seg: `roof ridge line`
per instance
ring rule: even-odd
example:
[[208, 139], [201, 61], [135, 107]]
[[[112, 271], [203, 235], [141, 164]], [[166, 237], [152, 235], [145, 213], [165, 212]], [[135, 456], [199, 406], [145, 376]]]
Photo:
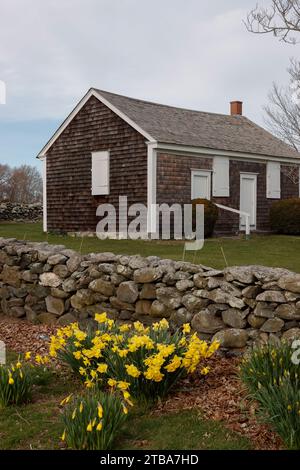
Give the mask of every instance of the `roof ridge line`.
[[172, 105], [160, 103], [156, 102], [133, 97], [124, 95], [117, 93], [111, 92], [106, 90], [102, 90], [94, 87], [92, 87], [92, 89], [99, 93], [104, 93], [131, 100], [136, 102], [140, 102], [152, 105], [166, 107], [174, 109], [204, 114], [220, 116], [230, 118], [236, 118], [240, 119], [242, 118], [246, 118], [246, 116], [240, 115], [233, 115], [221, 113], [200, 110], [188, 108]]

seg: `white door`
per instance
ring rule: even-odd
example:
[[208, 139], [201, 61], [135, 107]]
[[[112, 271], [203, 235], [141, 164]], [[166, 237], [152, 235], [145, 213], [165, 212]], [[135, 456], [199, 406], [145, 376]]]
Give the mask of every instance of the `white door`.
[[191, 189], [192, 195], [191, 193], [192, 200], [198, 198], [205, 199], [209, 200], [211, 196], [211, 173], [210, 171], [200, 170], [193, 170], [192, 173]]
[[[240, 175], [240, 210], [250, 214], [250, 224], [252, 228], [256, 229], [256, 217], [257, 195], [257, 174], [249, 174], [245, 173]], [[240, 216], [240, 227], [241, 229], [245, 228], [245, 216]]]

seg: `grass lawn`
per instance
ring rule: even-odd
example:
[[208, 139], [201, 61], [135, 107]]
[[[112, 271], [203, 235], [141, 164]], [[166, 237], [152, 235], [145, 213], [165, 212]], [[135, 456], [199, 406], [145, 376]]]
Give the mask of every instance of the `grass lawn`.
[[[275, 235], [267, 236], [253, 235], [249, 241], [242, 238], [218, 238], [206, 240], [203, 249], [196, 254], [195, 262], [221, 269], [228, 265], [260, 264], [268, 266], [278, 266], [287, 268], [300, 273], [300, 237]], [[31, 224], [13, 223], [0, 223], [0, 237], [12, 237], [23, 240], [38, 241], [45, 241], [56, 244], [63, 244], [67, 247], [84, 253], [109, 251], [126, 254], [156, 255], [165, 258], [169, 258], [178, 260], [182, 259], [183, 249], [183, 242], [175, 241], [156, 241], [108, 240], [102, 241], [96, 238], [82, 238], [44, 234], [40, 223]], [[194, 252], [187, 252], [185, 260], [194, 261]]]
[[[228, 430], [220, 423], [203, 419], [198, 411], [194, 410], [156, 416], [151, 415], [149, 411], [135, 409], [129, 417], [115, 446], [116, 449], [162, 449], [166, 450], [179, 449], [187, 450], [200, 449], [210, 450], [215, 449], [251, 449], [251, 444], [246, 438]], [[35, 387], [33, 397], [33, 402], [28, 405], [9, 407], [0, 411], [0, 450], [20, 450], [61, 449], [63, 445], [60, 439], [63, 429], [60, 419], [61, 409], [58, 404], [70, 393], [78, 391], [81, 386], [70, 377], [47, 373], [43, 376]]]

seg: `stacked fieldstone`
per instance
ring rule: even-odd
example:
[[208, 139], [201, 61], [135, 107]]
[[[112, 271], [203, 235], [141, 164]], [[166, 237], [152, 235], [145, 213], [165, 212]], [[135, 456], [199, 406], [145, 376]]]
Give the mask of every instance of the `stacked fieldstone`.
[[34, 322], [51, 323], [64, 325], [76, 320], [84, 327], [93, 323], [95, 313], [105, 311], [120, 321], [132, 322], [137, 320], [149, 324], [166, 317], [174, 328], [188, 321], [203, 339], [217, 338], [225, 348], [243, 348], [254, 343], [277, 343], [282, 339], [290, 341], [300, 337], [300, 275], [281, 268], [268, 268], [260, 266], [231, 267], [221, 271], [204, 266], [180, 261], [164, 260], [154, 256], [149, 257], [116, 255], [112, 253], [97, 253], [83, 256], [60, 245], [49, 245], [45, 243], [26, 243], [12, 239], [0, 239], [0, 296], [2, 313]]
[[2, 202], [0, 205], [0, 221], [32, 221], [34, 222], [42, 219], [43, 210], [42, 208], [42, 204], [38, 203], [32, 204], [20, 204], [16, 203]]

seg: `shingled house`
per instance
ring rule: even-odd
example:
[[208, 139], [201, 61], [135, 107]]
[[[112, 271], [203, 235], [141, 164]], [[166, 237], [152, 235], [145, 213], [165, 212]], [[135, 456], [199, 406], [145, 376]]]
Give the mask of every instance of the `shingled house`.
[[[128, 203], [160, 204], [187, 203], [197, 197], [211, 199], [220, 204], [250, 213], [252, 230], [265, 231], [269, 230], [269, 210], [275, 200], [299, 196], [299, 183], [293, 182], [289, 175], [293, 171], [299, 174], [300, 154], [280, 140], [242, 115], [242, 102], [232, 102], [230, 115], [217, 114], [190, 110], [135, 99], [92, 88], [82, 99], [37, 156], [43, 161], [44, 201], [44, 231], [57, 230], [67, 232], [95, 232], [97, 222], [96, 209], [100, 203], [108, 202], [117, 206], [119, 195], [128, 196]], [[235, 233], [244, 228], [245, 220], [240, 215], [221, 210], [216, 228], [216, 232]], [[148, 233], [155, 229], [154, 214], [149, 210], [147, 225]]]

